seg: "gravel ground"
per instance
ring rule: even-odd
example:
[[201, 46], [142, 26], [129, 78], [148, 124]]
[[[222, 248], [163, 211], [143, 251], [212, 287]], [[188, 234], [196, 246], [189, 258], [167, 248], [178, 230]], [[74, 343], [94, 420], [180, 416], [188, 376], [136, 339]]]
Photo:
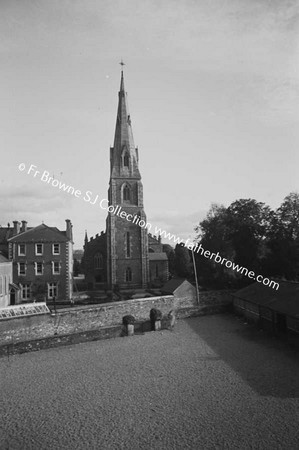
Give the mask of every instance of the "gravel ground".
[[249, 327], [231, 315], [215, 315], [178, 321], [174, 331], [153, 332], [130, 337], [91, 342], [0, 359], [1, 388], [0, 433], [0, 449], [44, 450], [75, 449], [233, 449], [276, 449], [297, 450], [299, 446], [299, 370], [298, 353], [291, 348]]

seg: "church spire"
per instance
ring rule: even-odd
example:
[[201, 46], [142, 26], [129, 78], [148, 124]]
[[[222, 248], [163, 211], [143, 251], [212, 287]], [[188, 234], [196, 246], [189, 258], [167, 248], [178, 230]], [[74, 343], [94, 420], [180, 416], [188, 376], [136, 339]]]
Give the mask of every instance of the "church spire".
[[114, 139], [114, 145], [111, 149], [111, 177], [117, 177], [121, 176], [128, 177], [128, 176], [141, 178], [139, 173], [138, 164], [138, 151], [135, 147], [130, 116], [127, 99], [127, 95], [125, 91], [123, 67], [124, 65], [123, 61], [120, 62], [122, 67], [121, 74], [120, 89], [118, 95], [118, 103], [117, 116]]

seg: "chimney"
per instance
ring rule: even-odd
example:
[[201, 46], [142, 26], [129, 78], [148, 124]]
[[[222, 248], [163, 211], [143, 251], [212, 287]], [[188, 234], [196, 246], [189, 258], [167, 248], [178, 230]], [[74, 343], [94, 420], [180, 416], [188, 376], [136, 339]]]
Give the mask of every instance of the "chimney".
[[70, 240], [72, 241], [73, 237], [72, 236], [72, 225], [70, 220], [68, 219], [66, 219], [66, 237]]
[[13, 236], [17, 235], [18, 233], [19, 235], [20, 229], [20, 223], [17, 221], [13, 221]]
[[27, 221], [23, 220], [22, 221], [21, 232], [26, 232], [27, 230]]

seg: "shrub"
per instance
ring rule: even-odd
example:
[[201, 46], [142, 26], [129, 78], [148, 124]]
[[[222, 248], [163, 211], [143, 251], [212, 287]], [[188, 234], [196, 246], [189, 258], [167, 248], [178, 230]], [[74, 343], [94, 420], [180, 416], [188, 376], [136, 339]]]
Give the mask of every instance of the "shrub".
[[161, 320], [162, 319], [162, 315], [161, 311], [155, 308], [152, 308], [150, 311], [150, 320], [153, 321]]
[[135, 321], [135, 318], [131, 315], [127, 315], [123, 317], [123, 325], [133, 325]]

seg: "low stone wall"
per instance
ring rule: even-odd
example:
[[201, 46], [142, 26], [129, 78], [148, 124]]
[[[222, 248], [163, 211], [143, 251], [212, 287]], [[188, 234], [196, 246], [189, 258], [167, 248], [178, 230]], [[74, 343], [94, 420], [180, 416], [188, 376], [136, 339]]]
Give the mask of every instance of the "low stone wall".
[[195, 298], [176, 297], [172, 295], [129, 300], [120, 302], [115, 302], [95, 305], [75, 307], [63, 310], [58, 310], [56, 315], [46, 314], [42, 314], [38, 316], [33, 316], [4, 319], [0, 321], [0, 345], [9, 344], [37, 339], [41, 339], [58, 335], [64, 335], [89, 331], [96, 330], [102, 327], [107, 327], [122, 324], [122, 319], [124, 315], [130, 314], [134, 316], [137, 321], [148, 321], [151, 308], [160, 309], [163, 315], [168, 314], [170, 310], [174, 309], [179, 318], [216, 312], [222, 312], [231, 301], [230, 293], [226, 291], [202, 291], [200, 294], [200, 301], [198, 306]]

